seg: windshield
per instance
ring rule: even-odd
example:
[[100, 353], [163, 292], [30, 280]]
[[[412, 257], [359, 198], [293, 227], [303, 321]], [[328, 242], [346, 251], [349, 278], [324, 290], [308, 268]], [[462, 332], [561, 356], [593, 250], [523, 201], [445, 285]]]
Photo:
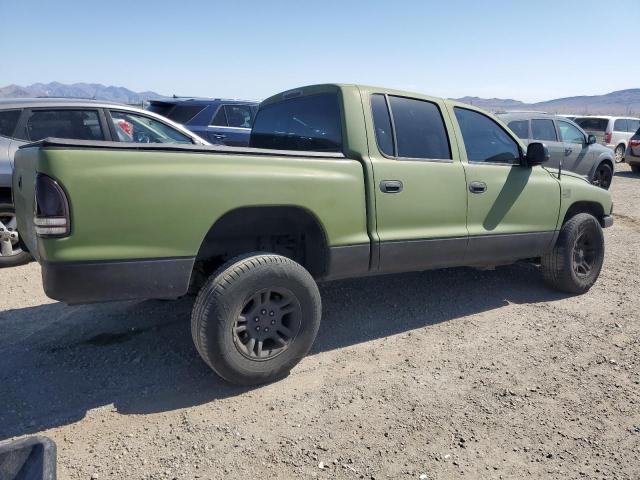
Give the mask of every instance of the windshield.
[[340, 152], [342, 148], [342, 131], [340, 110], [337, 93], [322, 93], [317, 95], [303, 96], [270, 104], [260, 108], [256, 117], [251, 135], [250, 146], [269, 149]]

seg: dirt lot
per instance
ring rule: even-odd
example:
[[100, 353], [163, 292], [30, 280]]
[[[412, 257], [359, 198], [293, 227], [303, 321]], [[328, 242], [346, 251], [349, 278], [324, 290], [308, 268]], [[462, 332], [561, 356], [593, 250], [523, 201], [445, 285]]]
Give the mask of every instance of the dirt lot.
[[612, 185], [617, 223], [606, 231], [607, 255], [601, 279], [588, 294], [574, 298], [546, 288], [534, 266], [518, 265], [485, 272], [459, 269], [337, 282], [321, 286], [324, 305], [323, 324], [313, 352], [282, 382], [254, 389], [232, 387], [219, 380], [198, 357], [189, 337], [190, 301], [168, 302], [151, 301], [69, 307], [46, 299], [41, 287], [39, 267], [35, 264], [0, 272], [0, 439], [42, 432], [58, 442], [59, 479], [326, 478], [452, 478], [639, 479], [640, 475], [640, 183], [623, 164]]

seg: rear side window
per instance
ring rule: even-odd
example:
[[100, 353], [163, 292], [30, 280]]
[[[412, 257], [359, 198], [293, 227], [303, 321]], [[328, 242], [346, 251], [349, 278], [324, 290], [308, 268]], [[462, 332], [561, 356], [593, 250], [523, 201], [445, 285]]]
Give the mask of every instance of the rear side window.
[[216, 112], [213, 117], [211, 121], [211, 125], [214, 126], [228, 126], [227, 119], [225, 111], [224, 106], [221, 105]]
[[4, 111], [0, 111], [0, 135], [8, 137], [12, 137], [14, 133], [17, 123], [21, 113], [21, 110], [6, 110]]
[[553, 120], [547, 119], [533, 119], [531, 127], [532, 129], [532, 139], [536, 140], [547, 141], [557, 141], [557, 133], [554, 124]]
[[616, 119], [614, 123], [614, 131], [622, 132], [626, 132], [627, 130], [627, 120], [625, 119]]
[[66, 110], [36, 110], [32, 112], [27, 122], [27, 131], [28, 139], [32, 141], [37, 141], [49, 137], [84, 140], [105, 140], [99, 120], [98, 112], [94, 110]]
[[244, 128], [251, 128], [252, 119], [252, 115], [250, 106], [246, 105], [225, 105], [224, 109], [225, 109], [228, 125], [229, 127]]
[[340, 109], [337, 93], [322, 93], [308, 96], [302, 96], [262, 106], [258, 111], [250, 137], [250, 146], [258, 148], [290, 150], [299, 150], [333, 152], [342, 152], [342, 126]]
[[516, 141], [497, 123], [488, 117], [478, 112], [455, 106], [454, 111], [461, 130], [468, 161], [476, 162], [520, 164], [520, 150]]
[[169, 112], [173, 109], [175, 105], [174, 103], [159, 102], [151, 102], [147, 108], [148, 111], [164, 116], [167, 116]]
[[578, 117], [574, 119], [575, 123], [585, 130], [591, 131], [604, 132], [606, 131], [609, 122], [607, 118], [587, 117]]
[[451, 159], [451, 154], [448, 139], [443, 120], [437, 105], [428, 101], [393, 96], [389, 96], [389, 100], [394, 124], [397, 147], [397, 156], [405, 158]]
[[627, 131], [630, 132], [635, 133], [640, 127], [640, 120], [628, 119], [627, 120]]
[[371, 98], [371, 105], [377, 144], [382, 153], [389, 156], [394, 156], [394, 145], [393, 134], [389, 111], [387, 105], [385, 96], [380, 94], [374, 94]]
[[519, 121], [512, 121], [508, 123], [508, 127], [520, 138], [525, 140], [529, 138], [529, 134], [528, 129], [529, 129], [527, 120], [521, 120]]
[[206, 105], [187, 105], [177, 104], [173, 109], [168, 112], [165, 116], [176, 123], [185, 124], [192, 120], [193, 118], [206, 108]]

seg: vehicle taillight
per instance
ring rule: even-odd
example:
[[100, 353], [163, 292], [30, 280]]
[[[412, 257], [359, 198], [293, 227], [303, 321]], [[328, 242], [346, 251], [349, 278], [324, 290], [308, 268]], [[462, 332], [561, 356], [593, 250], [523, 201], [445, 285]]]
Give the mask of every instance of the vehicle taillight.
[[605, 132], [604, 137], [605, 144], [606, 143], [611, 143], [612, 137], [612, 132]]
[[35, 192], [36, 204], [34, 221], [36, 234], [43, 237], [63, 237], [69, 235], [70, 231], [69, 210], [68, 200], [64, 191], [60, 185], [55, 180], [48, 176], [43, 174], [38, 174], [36, 178], [36, 187]]
[[631, 139], [629, 142], [629, 146], [632, 147], [640, 147], [640, 139]]

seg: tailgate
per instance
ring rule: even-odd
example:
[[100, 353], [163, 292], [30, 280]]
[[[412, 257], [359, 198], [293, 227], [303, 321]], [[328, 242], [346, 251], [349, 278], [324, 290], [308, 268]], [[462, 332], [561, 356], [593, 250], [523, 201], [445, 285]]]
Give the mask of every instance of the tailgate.
[[16, 212], [17, 224], [18, 231], [23, 242], [31, 254], [37, 259], [39, 259], [35, 229], [33, 221], [35, 204], [35, 180], [40, 148], [36, 147], [20, 148], [16, 153], [14, 162], [13, 185], [13, 194]]

